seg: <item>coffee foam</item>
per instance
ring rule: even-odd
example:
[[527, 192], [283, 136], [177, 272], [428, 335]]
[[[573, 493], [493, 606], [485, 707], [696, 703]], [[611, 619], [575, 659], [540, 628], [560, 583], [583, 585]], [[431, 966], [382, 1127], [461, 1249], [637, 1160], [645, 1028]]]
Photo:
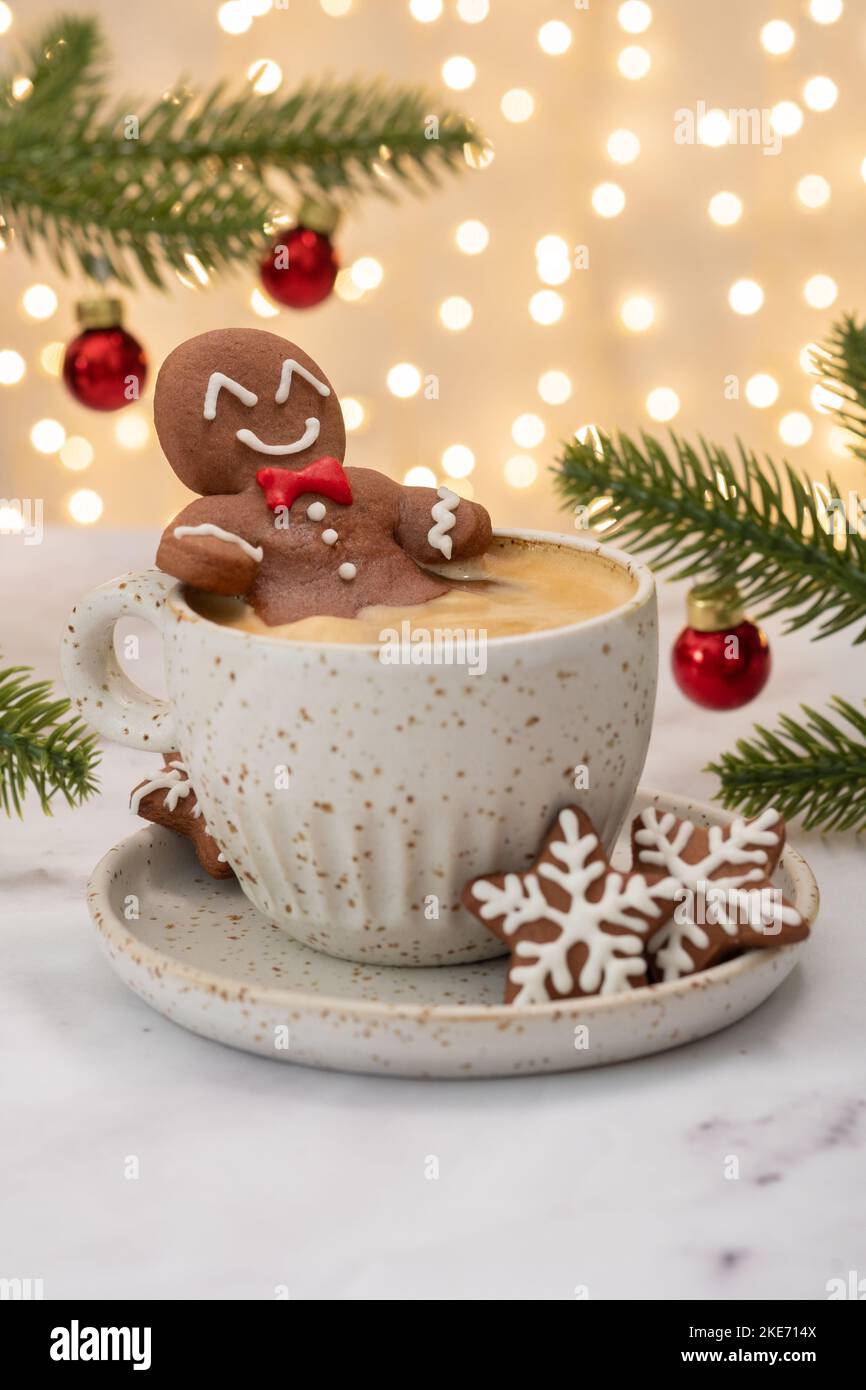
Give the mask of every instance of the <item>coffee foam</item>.
[[406, 607], [379, 605], [362, 609], [355, 618], [311, 617], [289, 624], [269, 626], [243, 601], [190, 590], [187, 596], [196, 613], [218, 624], [276, 639], [355, 644], [376, 644], [386, 630], [400, 629], [408, 621], [411, 632], [456, 629], [484, 631], [488, 638], [521, 635], [565, 626], [597, 617], [627, 602], [635, 593], [638, 584], [621, 566], [599, 555], [550, 542], [496, 538], [485, 555], [475, 562], [469, 579], [461, 564], [436, 566], [436, 572], [455, 580], [460, 585], [423, 604]]

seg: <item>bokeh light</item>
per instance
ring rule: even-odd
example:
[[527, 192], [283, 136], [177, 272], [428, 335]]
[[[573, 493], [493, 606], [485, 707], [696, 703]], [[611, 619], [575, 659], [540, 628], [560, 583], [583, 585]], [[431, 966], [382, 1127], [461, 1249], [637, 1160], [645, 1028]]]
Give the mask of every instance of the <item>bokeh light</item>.
[[721, 191], [711, 198], [708, 207], [709, 215], [712, 221], [721, 226], [732, 226], [742, 217], [743, 207], [741, 199], [734, 193], [727, 191]]
[[421, 374], [418, 368], [411, 363], [403, 362], [395, 365], [387, 373], [386, 383], [390, 392], [398, 398], [409, 398], [417, 394], [421, 386]]
[[764, 302], [764, 291], [758, 283], [749, 279], [740, 279], [730, 287], [728, 298], [730, 306], [736, 313], [746, 316], [754, 314], [760, 310]]
[[87, 525], [96, 522], [103, 513], [104, 505], [101, 496], [92, 489], [80, 489], [73, 493], [68, 500], [67, 507], [69, 514], [73, 520], [79, 524]]
[[666, 422], [672, 419], [678, 414], [680, 407], [680, 400], [678, 395], [671, 387], [658, 387], [651, 390], [646, 399], [646, 409], [651, 418], [660, 422]]

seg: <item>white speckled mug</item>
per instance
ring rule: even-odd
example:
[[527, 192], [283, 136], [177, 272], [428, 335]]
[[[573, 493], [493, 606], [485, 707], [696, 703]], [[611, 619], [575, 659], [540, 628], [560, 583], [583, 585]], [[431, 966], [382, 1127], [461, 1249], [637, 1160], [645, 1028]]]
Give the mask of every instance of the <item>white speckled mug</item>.
[[[488, 640], [486, 674], [472, 677], [464, 665], [382, 665], [378, 647], [278, 640], [214, 623], [192, 610], [179, 583], [156, 570], [128, 575], [92, 591], [71, 614], [61, 657], [67, 686], [81, 714], [106, 737], [139, 748], [181, 751], [210, 829], [257, 910], [301, 942], [345, 959], [417, 966], [474, 961], [501, 954], [502, 945], [459, 905], [460, 892], [470, 876], [527, 864], [554, 812], [571, 801], [586, 807], [608, 849], [616, 838], [642, 772], [654, 708], [657, 668], [656, 599], [650, 571], [623, 553], [590, 540], [517, 530], [506, 534], [518, 539], [553, 542], [586, 551], [629, 575], [635, 587], [628, 601], [575, 625]], [[147, 695], [127, 679], [113, 652], [113, 628], [127, 614], [152, 621], [163, 635], [169, 702]]]

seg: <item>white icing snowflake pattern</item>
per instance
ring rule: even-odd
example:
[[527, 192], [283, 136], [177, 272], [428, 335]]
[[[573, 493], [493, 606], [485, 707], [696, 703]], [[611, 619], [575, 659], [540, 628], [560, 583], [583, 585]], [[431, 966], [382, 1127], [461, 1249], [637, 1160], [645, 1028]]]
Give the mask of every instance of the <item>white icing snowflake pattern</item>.
[[[185, 799], [193, 790], [187, 766], [180, 760], [173, 760], [159, 773], [150, 780], [145, 782], [133, 793], [130, 803], [130, 809], [133, 814], [138, 814], [141, 801], [152, 792], [160, 790], [165, 791], [164, 802], [166, 808], [170, 813], [175, 810], [180, 799]], [[201, 816], [202, 809], [198, 801], [192, 811], [193, 818]]]
[[[649, 950], [664, 981], [675, 980], [695, 970], [695, 962], [686, 948], [689, 943], [702, 952], [710, 943], [709, 933], [694, 921], [694, 899], [699, 893], [712, 912], [712, 923], [719, 926], [734, 942], [741, 924], [763, 929], [768, 936], [777, 935], [784, 926], [799, 926], [801, 915], [777, 893], [771, 898], [771, 914], [767, 914], [765, 896], [746, 885], [767, 882], [768, 848], [778, 845], [780, 813], [771, 807], [750, 823], [738, 816], [729, 827], [709, 826], [707, 853], [695, 864], [688, 863], [681, 857], [696, 831], [692, 821], [680, 821], [670, 812], [661, 815], [651, 806], [639, 818], [640, 828], [635, 832], [636, 863], [665, 871], [690, 893], [690, 898], [684, 896], [671, 919], [650, 939]], [[724, 865], [741, 866], [741, 872], [711, 878]]]
[[[541, 862], [536, 873], [505, 875], [502, 887], [484, 879], [474, 882], [471, 893], [483, 904], [479, 914], [484, 921], [502, 917], [505, 937], [514, 935], [523, 925], [544, 920], [561, 929], [550, 943], [523, 939], [516, 943], [513, 954], [524, 963], [511, 965], [510, 979], [520, 987], [514, 1004], [549, 1002], [546, 984], [548, 978], [559, 995], [567, 996], [577, 985], [584, 994], [610, 994], [629, 988], [630, 977], [643, 973], [646, 923], [641, 917], [657, 918], [661, 909], [656, 899], [671, 900], [679, 884], [671, 877], [650, 885], [640, 874], [621, 875], [599, 860], [587, 862], [600, 845], [596, 834], [580, 835], [577, 814], [568, 807], [559, 814], [558, 825], [562, 838], [550, 841], [548, 849], [560, 864]], [[543, 895], [541, 878], [561, 887], [570, 900], [565, 911], [552, 906]], [[568, 963], [569, 951], [577, 944], [587, 945], [587, 955], [575, 982]], [[596, 901], [587, 900], [587, 889], [604, 875], [602, 896]], [[625, 929], [619, 933], [605, 930], [605, 926]]]

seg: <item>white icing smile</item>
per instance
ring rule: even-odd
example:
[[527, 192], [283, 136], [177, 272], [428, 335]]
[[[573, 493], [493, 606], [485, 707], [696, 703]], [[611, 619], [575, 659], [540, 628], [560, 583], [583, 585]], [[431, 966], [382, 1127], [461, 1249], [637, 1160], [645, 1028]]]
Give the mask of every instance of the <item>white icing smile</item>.
[[273, 456], [282, 456], [302, 452], [316, 442], [320, 432], [320, 421], [315, 417], [309, 417], [305, 422], [306, 428], [302, 436], [294, 442], [289, 444], [268, 444], [260, 440], [252, 430], [242, 429], [236, 432], [236, 438], [249, 447], [260, 453]]

